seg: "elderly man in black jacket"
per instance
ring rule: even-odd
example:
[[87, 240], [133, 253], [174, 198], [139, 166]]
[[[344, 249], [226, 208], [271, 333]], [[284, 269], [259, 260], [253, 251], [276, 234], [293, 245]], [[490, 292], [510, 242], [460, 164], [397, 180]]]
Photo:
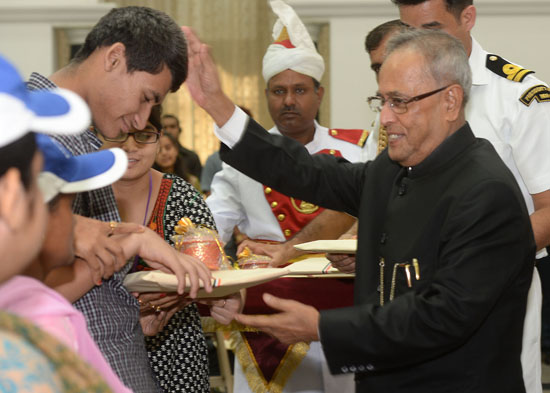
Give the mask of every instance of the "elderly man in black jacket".
[[379, 73], [379, 92], [368, 101], [381, 112], [381, 122], [388, 132], [388, 147], [375, 161], [356, 165], [330, 156], [311, 156], [297, 143], [270, 135], [240, 112], [221, 91], [213, 64], [205, 46], [188, 30], [193, 71], [188, 87], [196, 101], [211, 114], [219, 128], [216, 132], [225, 145], [221, 155], [223, 160], [250, 176], [296, 197], [359, 217], [359, 224], [354, 307], [319, 312], [310, 306], [264, 294], [266, 303], [281, 312], [268, 316], [238, 316], [240, 322], [260, 328], [287, 343], [320, 340], [332, 373], [356, 373], [357, 392], [524, 392], [520, 359], [523, 318], [533, 267], [535, 244], [525, 204], [516, 182], [489, 142], [475, 138], [463, 114], [472, 80], [467, 56], [460, 42], [444, 33], [436, 31], [418, 31], [399, 34], [388, 43], [387, 56]]

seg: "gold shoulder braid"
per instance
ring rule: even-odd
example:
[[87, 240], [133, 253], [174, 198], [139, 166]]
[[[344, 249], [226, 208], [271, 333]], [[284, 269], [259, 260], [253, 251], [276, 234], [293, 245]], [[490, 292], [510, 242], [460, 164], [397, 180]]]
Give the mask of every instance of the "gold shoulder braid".
[[84, 392], [103, 393], [111, 393], [111, 390], [101, 376], [89, 365], [74, 352], [56, 339], [21, 317], [4, 312], [0, 312], [0, 330], [6, 331], [12, 333], [26, 341], [35, 348], [40, 351], [49, 359], [63, 384], [65, 393], [80, 393]]
[[521, 67], [517, 65], [511, 63], [497, 55], [493, 54], [488, 54], [486, 60], [486, 67], [494, 73], [511, 81], [518, 82], [522, 82], [527, 75], [534, 73], [534, 71], [528, 70]]

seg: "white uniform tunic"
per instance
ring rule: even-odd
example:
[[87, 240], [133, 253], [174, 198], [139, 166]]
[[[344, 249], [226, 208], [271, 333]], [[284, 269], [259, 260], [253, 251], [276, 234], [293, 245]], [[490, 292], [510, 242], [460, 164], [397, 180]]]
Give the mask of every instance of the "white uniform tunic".
[[[241, 232], [253, 239], [271, 240], [282, 242], [287, 241], [276, 218], [273, 214], [270, 206], [264, 195], [263, 185], [259, 183], [224, 163], [221, 170], [216, 174], [212, 182], [211, 189], [212, 194], [208, 197], [206, 201], [213, 214], [220, 237], [225, 242], [230, 239], [234, 227], [237, 226]], [[329, 130], [315, 122], [316, 129], [313, 140], [305, 145], [311, 155], [325, 149], [338, 150], [345, 159], [352, 162], [361, 161], [364, 148], [346, 141], [335, 138], [329, 135]], [[282, 135], [274, 126], [269, 132], [273, 134]]]
[[[488, 53], [472, 38], [472, 50], [469, 61], [472, 69], [473, 81], [470, 99], [466, 108], [466, 118], [476, 136], [488, 139], [514, 175], [524, 196], [530, 215], [534, 210], [533, 202], [530, 195], [542, 192], [550, 189], [550, 103], [533, 101], [528, 106], [519, 100], [531, 87], [538, 85], [546, 85], [530, 73], [522, 82], [514, 82], [494, 73], [486, 65]], [[536, 268], [529, 293], [523, 340], [522, 363], [524, 378], [527, 393], [542, 393], [541, 376], [540, 345], [541, 311], [542, 297], [540, 281]], [[544, 257], [547, 253], [543, 250], [537, 254], [537, 258]]]

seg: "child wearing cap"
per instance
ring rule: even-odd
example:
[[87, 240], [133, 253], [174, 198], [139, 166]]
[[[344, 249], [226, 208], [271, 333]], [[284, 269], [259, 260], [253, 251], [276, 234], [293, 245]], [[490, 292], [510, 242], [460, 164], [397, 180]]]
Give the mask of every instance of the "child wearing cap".
[[[47, 220], [47, 211], [37, 184], [37, 179], [43, 160], [36, 148], [35, 138], [31, 130], [44, 132], [53, 129], [58, 133], [67, 134], [79, 132], [82, 126], [90, 121], [89, 112], [84, 102], [74, 94], [64, 91], [29, 93], [12, 65], [0, 56], [0, 174], [0, 254], [2, 258], [2, 268], [0, 272], [0, 284], [25, 269], [40, 251]], [[103, 379], [74, 353], [52, 337], [26, 320], [2, 310], [0, 314], [0, 362], [2, 371], [0, 375], [0, 386], [10, 391], [25, 392], [111, 392]]]
[[49, 271], [54, 268], [72, 263], [74, 259], [73, 240], [73, 217], [71, 208], [75, 192], [81, 192], [107, 185], [118, 179], [126, 171], [127, 162], [126, 155], [118, 148], [75, 157], [70, 154], [59, 144], [46, 135], [36, 135], [38, 147], [43, 154], [44, 166], [38, 178], [38, 183], [49, 208], [49, 219], [45, 234], [45, 240], [39, 254], [21, 275], [16, 276], [0, 286], [0, 308], [30, 320], [42, 329], [49, 333], [77, 353], [98, 371], [114, 392], [131, 392], [118, 378], [105, 359], [89, 333], [83, 315], [70, 304], [65, 298], [41, 282]]

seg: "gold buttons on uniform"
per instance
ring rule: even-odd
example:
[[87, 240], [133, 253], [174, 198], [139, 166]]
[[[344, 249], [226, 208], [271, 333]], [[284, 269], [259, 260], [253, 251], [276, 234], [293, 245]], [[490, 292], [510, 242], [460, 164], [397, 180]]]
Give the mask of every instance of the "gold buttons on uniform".
[[499, 58], [498, 57], [493, 55], [494, 56], [490, 56], [489, 59], [491, 61], [495, 61]]
[[285, 231], [284, 229], [284, 234], [287, 238], [288, 237], [292, 235], [292, 233], [290, 229], [286, 229]]
[[331, 135], [334, 136], [338, 135], [338, 131], [333, 129], [333, 130], [330, 131]]
[[277, 219], [280, 221], [282, 221], [287, 217], [283, 214], [279, 214], [277, 217]]
[[265, 193], [268, 194], [269, 194], [273, 191], [272, 190], [270, 187], [266, 187], [265, 189]]
[[333, 155], [337, 152], [333, 149], [330, 149], [329, 153], [332, 155]]
[[273, 201], [271, 204], [271, 207], [274, 208], [278, 206], [278, 202], [277, 201]]

